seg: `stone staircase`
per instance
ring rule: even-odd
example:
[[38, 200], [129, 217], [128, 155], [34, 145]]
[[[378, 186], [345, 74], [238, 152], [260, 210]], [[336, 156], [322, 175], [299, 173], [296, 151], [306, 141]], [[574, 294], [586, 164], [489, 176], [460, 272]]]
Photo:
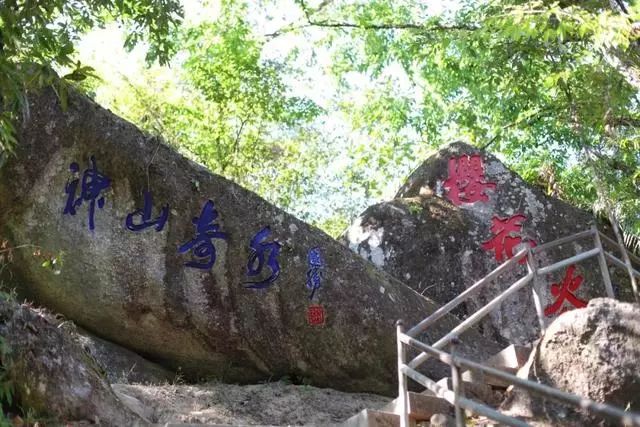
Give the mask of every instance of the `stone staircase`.
[[[441, 414], [448, 416], [453, 414], [453, 408], [449, 402], [437, 396], [428, 389], [421, 393], [408, 392], [408, 411], [410, 422], [414, 426], [418, 423], [429, 422], [434, 415]], [[464, 391], [471, 397], [493, 406], [500, 401], [501, 394], [509, 385], [489, 376], [482, 377], [475, 375], [470, 371], [465, 371], [462, 375]], [[399, 411], [396, 406], [400, 403], [398, 398], [378, 410], [365, 409], [338, 426], [345, 427], [400, 427], [400, 420]], [[514, 374], [524, 367], [531, 352], [531, 348], [522, 346], [510, 345], [482, 363], [486, 365], [509, 373]], [[438, 385], [448, 390], [453, 390], [453, 385], [450, 376], [437, 381]]]
[[[483, 278], [475, 283], [406, 332], [402, 321], [398, 321], [397, 326], [399, 398], [380, 410], [365, 410], [345, 422], [344, 426], [396, 426], [406, 427], [432, 420], [433, 415], [442, 414], [442, 422], [431, 422], [427, 425], [453, 425], [453, 420], [446, 415], [454, 411], [456, 427], [465, 425], [465, 412], [484, 416], [476, 420], [481, 424], [494, 424], [496, 420], [507, 425], [528, 426], [522, 420], [503, 414], [494, 408], [500, 405], [502, 395], [495, 390], [504, 391], [514, 385], [570, 405], [632, 425], [640, 425], [640, 414], [628, 413], [624, 409], [600, 403], [535, 382], [529, 381], [527, 372], [534, 358], [530, 356], [536, 344], [526, 347], [511, 345], [481, 363], [455, 355], [455, 349], [459, 341], [458, 337], [502, 304], [506, 299], [525, 287], [530, 287], [540, 327], [540, 337], [544, 335], [547, 322], [541, 301], [540, 284], [538, 278], [591, 258], [597, 258], [607, 298], [615, 298], [607, 261], [627, 270], [636, 301], [640, 301], [635, 279], [640, 273], [630, 265], [630, 256], [622, 244], [614, 245], [623, 253], [624, 262], [603, 248], [601, 238], [612, 244], [616, 244], [592, 225], [591, 229], [536, 246], [522, 249]], [[522, 263], [526, 263], [526, 273], [485, 305], [470, 315], [443, 337], [430, 345], [416, 338], [445, 315], [470, 298], [487, 284]], [[587, 238], [592, 239], [594, 248], [588, 250], [578, 246], [578, 253], [548, 265], [540, 266], [535, 260], [536, 254]], [[438, 359], [451, 367], [452, 378], [443, 378], [436, 382], [417, 371], [418, 367], [431, 357]], [[418, 394], [407, 391], [408, 378], [425, 387], [428, 391]], [[417, 357], [407, 361], [407, 346], [422, 351]], [[450, 346], [450, 353], [443, 351], [446, 346]]]

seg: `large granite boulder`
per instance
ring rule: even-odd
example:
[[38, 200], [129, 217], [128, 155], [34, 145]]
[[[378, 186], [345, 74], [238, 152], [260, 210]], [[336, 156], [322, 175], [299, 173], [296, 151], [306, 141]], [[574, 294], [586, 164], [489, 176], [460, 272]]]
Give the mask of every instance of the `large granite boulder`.
[[[514, 255], [521, 248], [538, 245], [590, 228], [594, 222], [592, 215], [557, 199], [545, 196], [540, 190], [529, 185], [492, 155], [462, 143], [454, 143], [443, 148], [429, 158], [412, 174], [393, 200], [371, 206], [355, 221], [342, 238], [343, 243], [381, 269], [401, 280], [418, 292], [440, 303], [446, 303]], [[547, 322], [565, 310], [586, 305], [588, 299], [606, 295], [603, 281], [597, 258], [592, 258], [573, 266], [538, 278]], [[518, 344], [528, 343], [539, 335], [539, 324], [530, 286], [528, 285], [493, 311], [483, 325], [487, 334], [500, 341]], [[462, 318], [484, 305], [526, 273], [523, 264], [485, 288], [454, 313]], [[582, 251], [595, 248], [593, 238], [587, 238], [538, 254], [535, 261], [539, 266], [548, 265]], [[563, 283], [571, 287], [573, 297], [559, 301], [555, 289], [560, 289]]]
[[25, 410], [30, 409], [43, 418], [52, 417], [58, 422], [72, 423], [81, 422], [98, 423], [105, 426], [137, 426], [148, 425], [148, 421], [131, 412], [114, 393], [96, 363], [70, 335], [63, 330], [52, 316], [45, 312], [38, 311], [26, 305], [21, 305], [4, 296], [0, 296], [1, 373], [3, 381], [9, 381], [12, 385], [13, 402]]
[[[66, 316], [91, 332], [174, 370], [180, 368], [187, 379], [214, 378], [229, 382], [254, 382], [287, 375], [318, 385], [347, 390], [394, 394], [396, 377], [395, 320], [401, 317], [411, 326], [435, 310], [437, 305], [380, 271], [319, 230], [309, 226], [234, 183], [213, 174], [82, 96], [70, 95], [68, 111], [63, 112], [54, 94], [49, 91], [30, 95], [30, 116], [20, 125], [16, 152], [0, 169], [0, 234], [14, 246], [37, 245], [39, 257], [63, 254], [60, 271], [33, 254], [33, 248], [14, 250], [13, 263], [4, 272], [5, 280], [19, 279], [19, 293]], [[465, 340], [467, 354], [490, 355], [500, 348], [472, 330]], [[449, 317], [427, 332], [432, 339], [453, 328], [455, 318]], [[447, 369], [432, 362], [429, 372], [435, 378], [449, 374]]]
[[[640, 371], [638, 363], [640, 359], [640, 308], [637, 304], [627, 303], [605, 298], [597, 298], [591, 300], [586, 308], [575, 310], [562, 314], [550, 325], [532, 357], [527, 375], [529, 379], [599, 402], [604, 402], [636, 413], [640, 411]], [[502, 411], [511, 415], [528, 418], [551, 425], [565, 424], [586, 425], [598, 425], [598, 418], [581, 413], [574, 408], [565, 407], [515, 387], [502, 405]]]

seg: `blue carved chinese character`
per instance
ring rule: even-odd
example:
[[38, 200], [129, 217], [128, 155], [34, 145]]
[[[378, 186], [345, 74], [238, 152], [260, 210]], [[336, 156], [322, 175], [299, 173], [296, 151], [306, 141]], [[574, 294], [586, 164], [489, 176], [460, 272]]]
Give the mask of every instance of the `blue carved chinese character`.
[[[69, 214], [73, 216], [76, 214], [76, 208], [80, 207], [84, 201], [89, 202], [89, 229], [93, 231], [95, 227], [94, 220], [96, 202], [101, 210], [104, 206], [104, 196], [101, 196], [101, 192], [109, 187], [111, 183], [110, 179], [99, 172], [96, 165], [95, 156], [90, 157], [91, 167], [85, 170], [82, 175], [80, 196], [76, 199], [75, 197], [80, 180], [76, 178], [67, 183], [65, 187], [65, 192], [68, 196], [63, 215]], [[70, 171], [74, 174], [79, 173], [79, 165], [74, 162], [70, 164]]]
[[215, 264], [216, 256], [216, 249], [212, 241], [214, 239], [219, 239], [228, 240], [228, 234], [219, 230], [220, 226], [214, 223], [218, 216], [214, 206], [214, 201], [208, 200], [203, 207], [199, 217], [193, 217], [192, 222], [196, 228], [196, 237], [192, 240], [179, 247], [179, 253], [185, 253], [193, 249], [193, 255], [197, 258], [202, 258], [202, 261], [190, 261], [185, 264], [186, 266], [201, 269], [208, 270]]
[[316, 247], [309, 250], [308, 255], [308, 266], [306, 287], [312, 291], [308, 299], [312, 300], [316, 292], [321, 286], [321, 281], [323, 277], [323, 269], [325, 265], [319, 248]]
[[[130, 230], [135, 232], [143, 230], [149, 227], [155, 226], [156, 231], [162, 231], [168, 218], [169, 210], [169, 206], [167, 205], [163, 207], [159, 216], [155, 219], [151, 218], [152, 213], [153, 199], [151, 193], [148, 191], [144, 191], [144, 209], [139, 209], [127, 215], [126, 222], [126, 227]], [[134, 223], [134, 216], [140, 216], [140, 223]]]
[[275, 241], [269, 242], [265, 242], [271, 232], [268, 226], [261, 230], [251, 239], [250, 246], [250, 255], [247, 267], [247, 276], [252, 277], [261, 275], [265, 262], [265, 254], [268, 250], [269, 254], [266, 263], [271, 272], [270, 276], [263, 280], [244, 283], [246, 288], [257, 289], [263, 289], [272, 285], [278, 277], [280, 273], [280, 267], [277, 258], [279, 254], [281, 246], [279, 242]]

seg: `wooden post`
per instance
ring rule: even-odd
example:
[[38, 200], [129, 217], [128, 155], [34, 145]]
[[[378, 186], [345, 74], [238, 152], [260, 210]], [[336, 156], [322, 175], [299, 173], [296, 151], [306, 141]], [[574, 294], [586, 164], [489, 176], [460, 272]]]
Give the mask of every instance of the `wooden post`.
[[459, 339], [457, 338], [452, 339], [450, 345], [450, 351], [452, 359], [451, 362], [452, 383], [454, 395], [455, 419], [456, 427], [465, 427], [466, 422], [464, 409], [460, 406], [459, 401], [460, 397], [464, 398], [464, 391], [459, 367], [456, 365], [455, 360], [456, 349]]
[[595, 230], [594, 237], [595, 245], [600, 251], [598, 258], [599, 264], [601, 271], [607, 295], [610, 298], [615, 298], [608, 268], [605, 257], [604, 248], [601, 241], [599, 231], [595, 225], [591, 228]]
[[527, 256], [527, 266], [528, 272], [533, 274], [533, 279], [532, 293], [533, 299], [537, 314], [540, 326], [540, 335], [542, 336], [546, 329], [546, 325], [542, 303], [541, 293], [539, 280], [537, 274], [537, 269], [533, 255], [533, 251], [529, 250]]
[[409, 427], [408, 404], [408, 395], [407, 378], [402, 371], [402, 367], [406, 364], [406, 349], [400, 338], [404, 331], [402, 319], [396, 322], [397, 336], [398, 368], [398, 402], [396, 406], [396, 412], [400, 418], [400, 427]]

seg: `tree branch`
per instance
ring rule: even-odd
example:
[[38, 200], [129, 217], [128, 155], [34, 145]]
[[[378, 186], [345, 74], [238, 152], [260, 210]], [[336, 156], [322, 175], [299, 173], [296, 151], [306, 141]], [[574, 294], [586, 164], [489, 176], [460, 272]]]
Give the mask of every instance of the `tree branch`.
[[268, 38], [274, 38], [286, 33], [300, 29], [316, 27], [321, 28], [346, 29], [356, 29], [377, 31], [382, 30], [411, 30], [423, 32], [452, 31], [474, 31], [480, 27], [474, 27], [458, 25], [444, 26], [446, 25], [428, 25], [409, 23], [392, 23], [370, 24], [359, 24], [350, 22], [310, 21], [305, 24], [287, 27], [283, 28], [272, 33], [264, 34]]
[[378, 31], [379, 30], [411, 30], [424, 32], [445, 31], [473, 31], [478, 29], [479, 26], [430, 24], [391, 22], [389, 23], [369, 23], [362, 24], [351, 22], [338, 22], [326, 20], [316, 20], [311, 16], [326, 6], [329, 2], [323, 2], [317, 10], [310, 11], [303, 0], [298, 1], [304, 13], [306, 20], [305, 24], [293, 26], [285, 27], [272, 33], [266, 34], [265, 37], [270, 38], [276, 37], [284, 33], [300, 29], [313, 27], [343, 29], [357, 29]]
[[409, 30], [432, 31], [466, 30], [474, 30], [478, 28], [472, 27], [458, 25], [445, 26], [441, 25], [427, 25], [411, 23], [392, 23], [370, 24], [359, 24], [347, 22], [340, 22], [318, 21], [308, 20], [309, 26], [329, 28], [351, 28], [369, 30]]

